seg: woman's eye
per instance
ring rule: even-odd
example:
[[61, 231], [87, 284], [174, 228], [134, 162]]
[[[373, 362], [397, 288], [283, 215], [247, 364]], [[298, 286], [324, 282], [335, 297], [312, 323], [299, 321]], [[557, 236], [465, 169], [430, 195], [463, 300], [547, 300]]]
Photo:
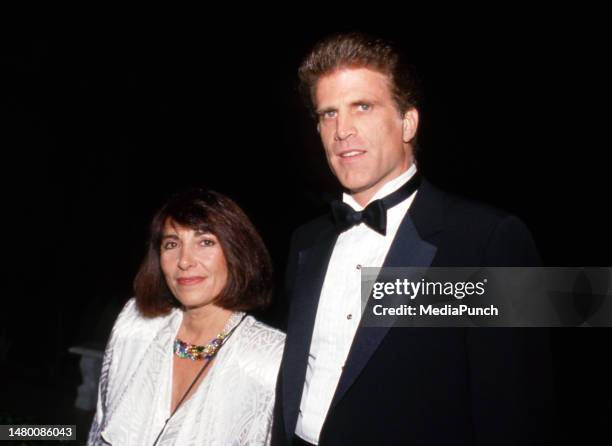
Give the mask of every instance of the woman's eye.
[[175, 246], [176, 248], [176, 242], [170, 241], [163, 244], [163, 247], [165, 250], [174, 248]]
[[203, 246], [212, 246], [216, 243], [211, 239], [202, 239], [200, 243]]

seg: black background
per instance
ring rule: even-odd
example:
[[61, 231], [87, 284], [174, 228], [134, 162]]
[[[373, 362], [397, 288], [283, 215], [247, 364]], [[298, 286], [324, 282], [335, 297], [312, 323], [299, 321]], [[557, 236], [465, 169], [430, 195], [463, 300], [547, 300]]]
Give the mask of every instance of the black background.
[[[69, 346], [92, 341], [104, 342], [118, 309], [131, 294], [131, 282], [143, 254], [147, 225], [152, 214], [170, 193], [192, 185], [206, 185], [232, 197], [250, 216], [268, 244], [281, 282], [290, 233], [301, 223], [320, 213], [339, 190], [328, 169], [312, 122], [298, 97], [296, 71], [301, 58], [316, 40], [332, 31], [360, 30], [377, 33], [399, 42], [410, 54], [422, 79], [424, 98], [421, 115], [419, 168], [432, 182], [445, 189], [509, 210], [523, 219], [531, 229], [547, 266], [611, 266], [610, 226], [606, 83], [607, 35], [595, 18], [566, 17], [562, 22], [547, 13], [537, 18], [520, 14], [506, 21], [500, 15], [485, 21], [452, 21], [415, 25], [416, 17], [391, 27], [387, 22], [351, 27], [340, 21], [331, 26], [235, 24], [212, 28], [215, 17], [210, 16], [199, 25], [127, 24], [119, 28], [83, 25], [73, 29], [60, 26], [14, 33], [2, 41], [2, 183], [4, 270], [0, 360], [14, 372], [0, 384], [0, 389], [10, 389], [21, 375], [50, 387], [66, 376], [76, 380], [76, 359], [66, 352]], [[555, 330], [556, 376], [559, 410], [566, 439], [587, 444], [604, 439], [604, 425], [610, 417], [609, 329], [567, 329]], [[26, 385], [19, 395], [0, 396], [0, 412], [25, 414], [41, 401]]]

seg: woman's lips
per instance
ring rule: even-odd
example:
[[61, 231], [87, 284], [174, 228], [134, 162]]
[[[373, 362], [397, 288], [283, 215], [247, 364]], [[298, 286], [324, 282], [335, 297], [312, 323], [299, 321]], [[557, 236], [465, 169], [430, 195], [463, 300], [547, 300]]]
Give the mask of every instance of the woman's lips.
[[206, 278], [203, 277], [189, 277], [185, 278], [178, 278], [176, 282], [180, 285], [192, 285], [197, 284], [201, 282]]

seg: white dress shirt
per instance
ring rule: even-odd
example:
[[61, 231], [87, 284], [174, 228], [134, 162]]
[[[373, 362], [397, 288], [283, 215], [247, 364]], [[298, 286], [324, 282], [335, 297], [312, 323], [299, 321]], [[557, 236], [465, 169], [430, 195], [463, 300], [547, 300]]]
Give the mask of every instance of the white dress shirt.
[[[361, 317], [361, 267], [381, 267], [401, 223], [417, 192], [387, 211], [387, 229], [385, 237], [362, 223], [353, 227], [339, 235], [331, 256], [322, 288], [312, 338], [299, 414], [295, 432], [298, 436], [311, 443], [318, 444], [320, 433], [338, 383]], [[370, 202], [388, 195], [403, 186], [417, 171], [413, 163], [408, 170], [384, 185], [372, 198]], [[343, 194], [343, 201], [359, 212], [363, 209], [349, 194]]]

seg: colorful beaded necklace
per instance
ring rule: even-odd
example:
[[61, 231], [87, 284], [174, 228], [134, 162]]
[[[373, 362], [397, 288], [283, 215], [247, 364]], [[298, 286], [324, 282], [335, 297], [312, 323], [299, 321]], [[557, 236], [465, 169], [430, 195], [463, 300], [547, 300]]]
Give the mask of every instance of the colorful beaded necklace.
[[193, 360], [198, 360], [209, 359], [214, 357], [227, 335], [228, 334], [224, 331], [216, 336], [209, 344], [202, 346], [186, 343], [177, 338], [174, 340], [174, 353], [181, 358]]
[[174, 353], [178, 356], [194, 360], [201, 359], [208, 359], [203, 365], [198, 373], [190, 385], [187, 389], [171, 414], [166, 420], [155, 440], [152, 446], [156, 446], [164, 431], [168, 423], [185, 400], [196, 383], [211, 362], [210, 360], [224, 344], [224, 341], [228, 339], [243, 321], [247, 315], [243, 313], [239, 321], [229, 331], [224, 330], [206, 346], [199, 346], [182, 342], [177, 338], [174, 342]]

